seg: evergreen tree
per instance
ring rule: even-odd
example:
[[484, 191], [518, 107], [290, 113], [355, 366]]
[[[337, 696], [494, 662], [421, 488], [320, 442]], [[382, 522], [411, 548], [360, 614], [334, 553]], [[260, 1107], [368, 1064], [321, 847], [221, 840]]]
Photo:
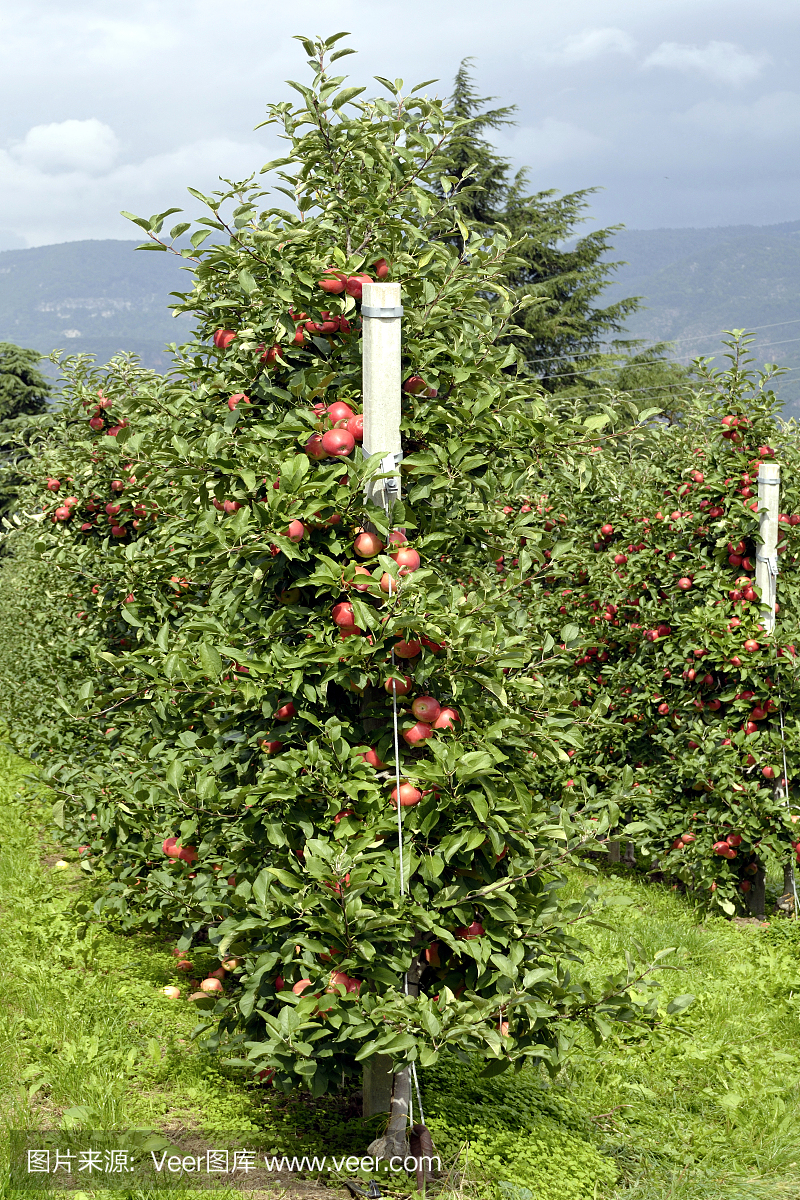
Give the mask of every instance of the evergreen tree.
[[7, 427], [8, 422], [23, 416], [37, 415], [46, 411], [47, 401], [52, 391], [51, 385], [37, 367], [42, 357], [37, 351], [20, 347], [10, 342], [0, 342], [0, 428]]
[[[514, 123], [515, 107], [486, 108], [493, 98], [478, 96], [469, 69], [471, 59], [463, 59], [456, 75], [451, 100], [452, 112], [465, 123], [448, 147], [448, 174], [457, 181], [458, 205], [467, 225], [489, 231], [505, 225], [517, 241], [516, 260], [505, 277], [518, 294], [536, 296], [540, 302], [524, 309], [515, 320], [516, 330], [508, 337], [522, 349], [531, 372], [549, 392], [606, 386], [612, 361], [603, 351], [610, 346], [618, 352], [639, 349], [639, 343], [623, 337], [625, 318], [639, 307], [639, 298], [627, 298], [602, 307], [597, 302], [617, 264], [607, 260], [616, 226], [595, 231], [576, 239], [575, 230], [585, 217], [593, 187], [560, 196], [553, 189], [529, 194], [526, 168], [512, 176], [511, 162], [499, 154], [486, 136], [487, 132]], [[662, 352], [647, 352], [650, 359]]]
[[40, 415], [46, 411], [48, 399], [52, 393], [51, 385], [37, 367], [42, 357], [36, 350], [23, 348], [9, 342], [0, 342], [0, 516], [7, 515], [14, 505], [19, 479], [15, 466], [17, 458], [15, 443], [30, 417]]

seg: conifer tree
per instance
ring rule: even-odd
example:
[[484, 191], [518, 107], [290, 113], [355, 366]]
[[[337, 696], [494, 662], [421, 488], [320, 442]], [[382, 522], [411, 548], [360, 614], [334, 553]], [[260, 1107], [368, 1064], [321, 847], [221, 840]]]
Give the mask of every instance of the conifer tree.
[[597, 386], [596, 367], [611, 365], [604, 352], [610, 344], [617, 351], [639, 346], [623, 336], [625, 318], [639, 307], [639, 298], [628, 298], [603, 306], [597, 303], [616, 265], [607, 258], [617, 226], [596, 230], [576, 239], [576, 228], [584, 219], [593, 187], [559, 196], [554, 189], [530, 193], [528, 168], [513, 174], [510, 161], [498, 153], [485, 134], [514, 122], [515, 106], [487, 108], [493, 97], [479, 97], [470, 72], [470, 59], [462, 60], [456, 76], [450, 105], [454, 115], [464, 122], [448, 147], [448, 174], [459, 180], [460, 212], [469, 226], [490, 231], [505, 225], [517, 244], [506, 278], [518, 295], [534, 295], [540, 302], [527, 307], [515, 320], [516, 330], [509, 338], [523, 351], [532, 375], [536, 375], [549, 393]]

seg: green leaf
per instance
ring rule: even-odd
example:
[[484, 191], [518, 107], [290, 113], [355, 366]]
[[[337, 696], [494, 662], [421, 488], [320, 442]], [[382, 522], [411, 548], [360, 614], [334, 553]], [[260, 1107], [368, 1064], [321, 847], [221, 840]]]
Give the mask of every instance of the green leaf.
[[330, 106], [335, 110], [338, 110], [345, 104], [350, 102], [357, 96], [366, 90], [365, 87], [350, 87], [337, 94]]
[[201, 642], [198, 649], [198, 657], [201, 666], [206, 675], [216, 678], [222, 674], [223, 670], [223, 664], [220, 656], [216, 649], [207, 642]]
[[696, 997], [691, 994], [685, 994], [677, 997], [670, 1001], [667, 1007], [666, 1012], [670, 1015], [684, 1011], [695, 1001]]

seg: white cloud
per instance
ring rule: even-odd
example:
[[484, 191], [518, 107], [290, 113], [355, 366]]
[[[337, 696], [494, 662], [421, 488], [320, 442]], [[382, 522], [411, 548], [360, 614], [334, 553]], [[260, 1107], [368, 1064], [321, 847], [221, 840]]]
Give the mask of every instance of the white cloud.
[[81, 172], [90, 174], [103, 173], [111, 168], [119, 152], [119, 142], [111, 127], [95, 118], [84, 120], [69, 119], [61, 122], [35, 126], [28, 131], [23, 140], [12, 146], [10, 153], [23, 166], [49, 173], [70, 172]]
[[683, 71], [697, 71], [719, 82], [734, 84], [741, 84], [754, 80], [771, 59], [766, 53], [748, 54], [733, 43], [711, 40], [705, 47], [668, 42], [661, 43], [643, 62], [643, 68], [658, 67]]
[[622, 29], [610, 27], [585, 30], [567, 38], [558, 49], [548, 54], [546, 58], [568, 65], [587, 62], [610, 53], [632, 54], [635, 47], [634, 39]]
[[80, 170], [50, 172], [0, 149], [0, 175], [3, 179], [3, 221], [30, 246], [90, 238], [136, 238], [142, 236], [138, 229], [118, 214], [122, 208], [144, 216], [174, 206], [185, 206], [188, 216], [206, 215], [199, 205], [186, 191], [187, 183], [205, 192], [220, 188], [219, 175], [240, 180], [257, 170], [278, 148], [254, 140], [248, 143], [219, 138], [197, 141], [134, 163], [121, 164], [101, 174]]

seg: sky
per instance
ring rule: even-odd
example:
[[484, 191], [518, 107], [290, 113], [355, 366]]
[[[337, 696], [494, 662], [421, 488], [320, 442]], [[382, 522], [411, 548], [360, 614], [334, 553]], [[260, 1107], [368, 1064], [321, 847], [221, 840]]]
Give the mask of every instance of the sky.
[[59, 0], [0, 1], [0, 250], [88, 238], [130, 238], [138, 235], [119, 209], [145, 216], [175, 205], [200, 215], [186, 186], [211, 191], [219, 177], [244, 178], [281, 150], [270, 130], [253, 131], [268, 103], [293, 97], [284, 80], [308, 77], [305, 52], [293, 36], [351, 32], [343, 43], [359, 51], [340, 65], [370, 95], [382, 91], [372, 76], [402, 77], [408, 86], [436, 77], [428, 93], [446, 96], [461, 59], [470, 55], [479, 92], [517, 106], [517, 125], [496, 135], [497, 147], [518, 167], [528, 167], [532, 191], [593, 189], [586, 228], [622, 223], [632, 229], [772, 223], [800, 219], [800, 80], [797, 69], [800, 29], [799, 0], [507, 0], [495, 6], [480, 0], [306, 0], [299, 6], [273, 0], [125, 0]]

